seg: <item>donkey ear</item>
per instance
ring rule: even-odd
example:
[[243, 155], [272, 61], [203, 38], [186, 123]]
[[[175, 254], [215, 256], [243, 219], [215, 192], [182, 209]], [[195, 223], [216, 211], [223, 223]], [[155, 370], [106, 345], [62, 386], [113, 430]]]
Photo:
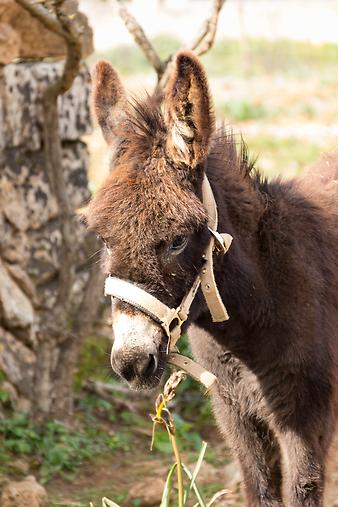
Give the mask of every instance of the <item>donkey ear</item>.
[[207, 154], [209, 142], [214, 126], [214, 118], [206, 73], [196, 56], [191, 51], [182, 51], [177, 54], [174, 72], [168, 87], [165, 98], [166, 116], [169, 135], [167, 142], [167, 149], [170, 156], [176, 163], [183, 163], [193, 168], [203, 161]]
[[92, 97], [93, 111], [102, 130], [103, 135], [107, 143], [111, 144], [117, 135], [117, 130], [119, 125], [126, 115], [127, 105], [127, 100], [124, 88], [118, 75], [109, 62], [105, 61], [99, 61], [96, 65], [93, 76], [94, 87]]

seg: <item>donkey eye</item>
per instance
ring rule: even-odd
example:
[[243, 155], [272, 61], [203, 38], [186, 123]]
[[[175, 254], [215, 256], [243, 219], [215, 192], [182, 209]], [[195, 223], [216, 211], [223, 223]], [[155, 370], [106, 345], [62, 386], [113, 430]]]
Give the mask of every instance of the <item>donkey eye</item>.
[[183, 250], [186, 246], [188, 241], [188, 237], [183, 235], [180, 235], [176, 237], [173, 242], [170, 246], [170, 250], [175, 253], [177, 253]]
[[97, 235], [97, 239], [101, 240], [105, 246], [106, 248], [106, 252], [107, 250], [108, 255], [110, 255], [112, 254], [112, 250], [108, 240], [99, 235]]
[[100, 235], [98, 233], [97, 236], [96, 236], [98, 240], [104, 243], [104, 245], [107, 245], [107, 240]]

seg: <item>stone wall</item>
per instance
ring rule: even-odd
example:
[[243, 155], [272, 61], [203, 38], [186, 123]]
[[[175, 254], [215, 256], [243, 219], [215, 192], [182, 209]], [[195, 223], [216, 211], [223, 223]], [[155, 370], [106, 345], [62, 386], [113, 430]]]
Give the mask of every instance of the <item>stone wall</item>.
[[[53, 309], [58, 293], [58, 275], [60, 267], [60, 254], [61, 236], [58, 204], [52, 191], [44, 165], [42, 129], [44, 119], [42, 115], [41, 98], [44, 87], [62, 71], [63, 62], [49, 63], [40, 62], [11, 64], [0, 67], [0, 370], [4, 373], [9, 384], [15, 387], [16, 393], [13, 397], [18, 409], [29, 411], [34, 398], [38, 356], [42, 343], [47, 339], [45, 335], [46, 323], [53, 318]], [[58, 104], [63, 154], [63, 169], [67, 183], [68, 199], [74, 212], [88, 201], [87, 176], [88, 152], [82, 136], [90, 132], [89, 96], [90, 80], [88, 69], [84, 65], [69, 92], [59, 98]], [[85, 227], [78, 220], [74, 240], [77, 246], [76, 275], [72, 290], [72, 305], [75, 312], [79, 309], [88, 277], [88, 253], [86, 245]], [[57, 356], [49, 360], [57, 362]]]
[[[64, 57], [66, 53], [66, 47], [63, 39], [58, 35], [51, 32], [41, 24], [41, 22], [34, 18], [24, 9], [13, 0], [0, 0], [0, 64], [5, 64], [10, 63], [15, 59], [42, 59], [47, 57], [60, 58]], [[72, 18], [77, 31], [80, 35], [80, 39], [82, 47], [82, 57], [84, 58], [91, 54], [93, 50], [93, 34], [85, 15], [78, 11], [78, 2], [75, 0], [65, 0], [64, 5], [65, 11], [69, 13]]]

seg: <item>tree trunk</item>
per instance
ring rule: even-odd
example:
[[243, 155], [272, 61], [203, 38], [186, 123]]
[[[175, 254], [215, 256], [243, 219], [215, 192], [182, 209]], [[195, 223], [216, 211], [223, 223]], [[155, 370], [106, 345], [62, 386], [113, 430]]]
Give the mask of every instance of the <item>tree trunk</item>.
[[[94, 266], [90, 268], [88, 261], [97, 241], [87, 234], [75, 211], [87, 202], [89, 195], [87, 184], [88, 151], [81, 137], [90, 131], [89, 99], [90, 77], [84, 64], [70, 91], [58, 98], [58, 111], [50, 110], [48, 115], [42, 101], [43, 89], [62, 72], [63, 63], [40, 63], [11, 64], [0, 68], [0, 367], [9, 382], [15, 386], [19, 396], [18, 409], [27, 411], [36, 418], [65, 417], [72, 412], [72, 383], [81, 341], [95, 318], [102, 288], [101, 277]], [[61, 140], [63, 196], [56, 191], [44, 154], [43, 133], [45, 128], [58, 129]], [[63, 240], [66, 233], [71, 237], [71, 244]]]

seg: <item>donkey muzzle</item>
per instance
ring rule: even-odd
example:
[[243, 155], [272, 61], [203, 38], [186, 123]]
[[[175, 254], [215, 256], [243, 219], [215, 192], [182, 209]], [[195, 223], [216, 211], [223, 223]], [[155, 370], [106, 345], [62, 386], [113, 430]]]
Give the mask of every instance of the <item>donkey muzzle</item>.
[[118, 302], [113, 308], [113, 328], [114, 342], [111, 353], [111, 364], [113, 369], [118, 375], [126, 380], [132, 388], [137, 389], [155, 387], [163, 373], [166, 338], [162, 328], [150, 318], [146, 315], [136, 310], [132, 309], [125, 311], [125, 304], [122, 308]]

